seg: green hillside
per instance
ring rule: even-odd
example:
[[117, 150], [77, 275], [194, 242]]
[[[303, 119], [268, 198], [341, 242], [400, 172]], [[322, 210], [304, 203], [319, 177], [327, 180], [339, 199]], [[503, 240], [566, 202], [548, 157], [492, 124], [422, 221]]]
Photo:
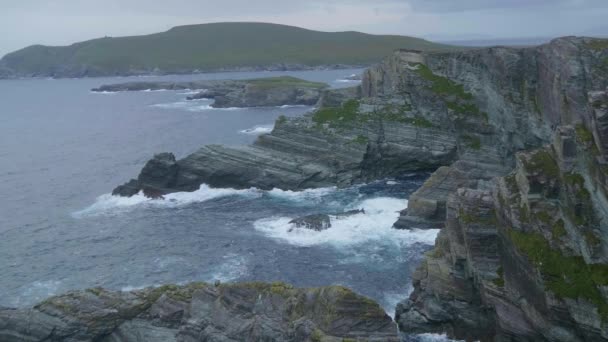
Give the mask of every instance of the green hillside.
[[216, 23], [175, 27], [166, 32], [142, 36], [97, 39], [78, 43], [66, 47], [32, 46], [6, 55], [0, 62], [0, 67], [8, 68], [20, 76], [47, 76], [68, 77], [135, 74], [155, 72], [166, 73], [234, 69], [240, 67], [270, 67], [281, 63], [314, 66], [339, 64], [354, 65], [366, 65], [377, 62], [394, 50], [400, 48], [423, 50], [438, 50], [450, 47], [415, 38], [404, 36], [372, 35], [356, 32], [341, 32], [333, 33], [313, 31], [284, 25], [257, 23]]

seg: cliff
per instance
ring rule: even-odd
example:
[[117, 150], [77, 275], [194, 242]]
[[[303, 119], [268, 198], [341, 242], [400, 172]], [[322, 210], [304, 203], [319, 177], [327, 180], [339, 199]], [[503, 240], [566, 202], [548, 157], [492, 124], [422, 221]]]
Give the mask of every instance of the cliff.
[[[431, 178], [413, 198], [414, 202], [407, 214], [428, 213], [418, 209], [416, 201], [430, 202], [442, 211], [433, 213], [446, 222], [438, 238], [435, 249], [429, 253], [414, 277], [415, 292], [397, 308], [397, 320], [402, 330], [410, 332], [446, 331], [452, 336], [468, 340], [497, 341], [599, 341], [608, 339], [608, 236], [606, 188], [606, 131], [604, 126], [608, 104], [605, 90], [608, 85], [608, 43], [602, 40], [575, 38], [563, 38], [541, 47], [520, 50], [496, 48], [452, 56], [427, 56], [425, 64], [441, 66], [444, 74], [472, 90], [476, 99], [496, 128], [494, 145], [505, 151], [505, 160], [513, 160], [514, 170], [495, 179], [476, 178], [476, 182], [451, 187], [440, 195], [426, 195], [449, 182]], [[439, 174], [461, 172], [460, 160], [448, 169], [438, 170]]]
[[590, 38], [564, 37], [538, 47], [522, 48], [497, 47], [457, 52], [424, 52], [401, 50], [366, 72], [359, 88], [326, 91], [319, 101], [320, 109], [302, 118], [278, 120], [272, 134], [261, 136], [253, 146], [232, 148], [210, 145], [179, 161], [169, 154], [160, 155], [148, 163], [137, 180], [115, 190], [115, 194], [132, 195], [142, 190], [150, 194], [195, 190], [202, 182], [216, 186], [298, 189], [332, 185], [345, 186], [423, 169], [437, 169], [410, 200], [395, 227], [444, 227], [431, 251], [415, 274], [413, 295], [397, 307], [397, 322], [404, 332], [447, 332], [452, 336], [469, 340], [496, 341], [597, 341], [608, 340], [608, 201], [607, 197], [608, 109], [608, 41]]
[[31, 309], [14, 310], [0, 308], [0, 340], [5, 342], [45, 341], [155, 342], [188, 341], [296, 341], [334, 342], [363, 340], [370, 341], [398, 341], [396, 325], [379, 305], [344, 288], [338, 286], [312, 289], [298, 289], [282, 283], [250, 283], [219, 285], [209, 285], [202, 282], [179, 286], [171, 285], [128, 292], [112, 292], [97, 288], [74, 292], [48, 299]]

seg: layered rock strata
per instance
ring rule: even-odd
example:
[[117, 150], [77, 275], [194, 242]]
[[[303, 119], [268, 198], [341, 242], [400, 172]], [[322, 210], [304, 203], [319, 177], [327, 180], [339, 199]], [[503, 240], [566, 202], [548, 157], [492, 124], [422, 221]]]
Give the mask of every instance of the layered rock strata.
[[182, 286], [171, 285], [128, 292], [112, 292], [99, 288], [73, 292], [49, 299], [30, 309], [0, 309], [0, 340], [4, 342], [48, 341], [146, 342], [197, 341], [315, 341], [330, 342], [353, 341], [399, 341], [395, 324], [378, 304], [345, 288], [336, 286], [332, 287], [308, 289], [298, 289], [282, 283], [252, 283], [217, 285], [195, 283]]
[[[437, 239], [435, 249], [429, 252], [414, 277], [414, 291], [410, 298], [398, 305], [396, 318], [402, 330], [409, 332], [448, 332], [451, 336], [467, 340], [498, 341], [608, 341], [608, 206], [606, 186], [606, 158], [604, 121], [608, 103], [605, 90], [608, 85], [608, 44], [605, 40], [566, 38], [538, 48], [512, 51], [516, 57], [509, 63], [488, 63], [482, 59], [475, 59], [476, 63], [467, 62], [467, 68], [482, 70], [494, 81], [493, 70], [498, 70], [503, 75], [521, 76], [526, 84], [534, 84], [530, 91], [538, 106], [536, 113], [540, 124], [537, 136], [542, 145], [533, 150], [534, 141], [521, 147], [527, 151], [516, 154], [514, 171], [494, 180], [461, 185], [446, 198], [445, 227]], [[461, 58], [450, 63], [447, 70], [458, 70], [465, 59]], [[513, 66], [526, 65], [525, 72]], [[512, 102], [513, 94], [503, 102]], [[430, 179], [428, 187], [432, 189], [434, 184]]]

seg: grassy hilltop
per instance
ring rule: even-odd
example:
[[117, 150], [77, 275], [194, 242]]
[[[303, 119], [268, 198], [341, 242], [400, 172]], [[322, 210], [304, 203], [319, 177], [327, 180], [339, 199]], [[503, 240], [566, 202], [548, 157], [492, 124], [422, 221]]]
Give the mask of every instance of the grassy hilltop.
[[265, 68], [283, 64], [308, 66], [312, 67], [338, 64], [353, 65], [368, 65], [379, 61], [394, 50], [400, 48], [424, 50], [442, 50], [450, 47], [411, 37], [388, 35], [373, 35], [356, 32], [321, 32], [283, 25], [259, 23], [214, 23], [174, 27], [166, 32], [142, 36], [112, 38], [108, 37], [81, 42], [69, 46], [55, 47], [35, 45], [6, 55], [0, 62], [0, 68], [10, 69], [16, 76], [45, 76], [68, 77], [141, 74], [156, 72], [167, 73], [234, 69], [242, 67]]

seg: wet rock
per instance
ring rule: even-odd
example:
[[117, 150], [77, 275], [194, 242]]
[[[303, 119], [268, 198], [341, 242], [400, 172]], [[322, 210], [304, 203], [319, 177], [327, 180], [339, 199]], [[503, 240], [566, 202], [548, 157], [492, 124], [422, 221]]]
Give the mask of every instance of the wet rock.
[[303, 228], [312, 230], [316, 231], [320, 231], [328, 229], [331, 227], [331, 223], [329, 215], [323, 214], [313, 214], [315, 215], [310, 215], [295, 219], [288, 223], [295, 225], [295, 228]]

